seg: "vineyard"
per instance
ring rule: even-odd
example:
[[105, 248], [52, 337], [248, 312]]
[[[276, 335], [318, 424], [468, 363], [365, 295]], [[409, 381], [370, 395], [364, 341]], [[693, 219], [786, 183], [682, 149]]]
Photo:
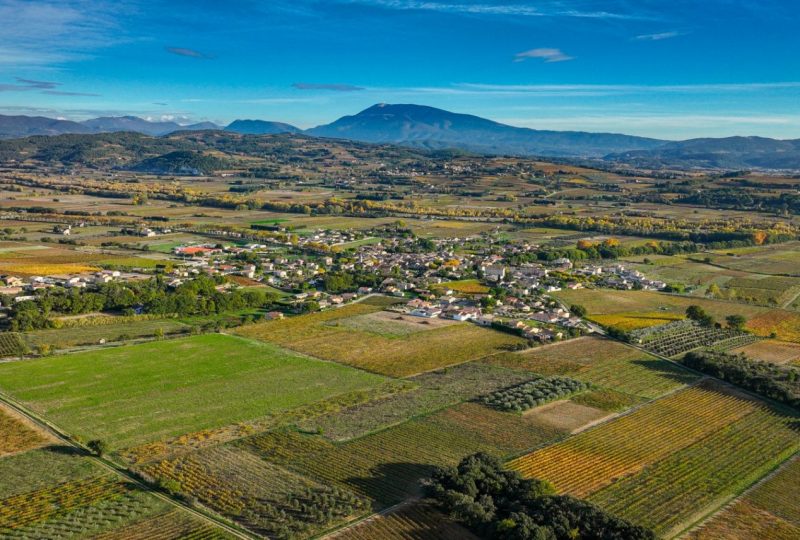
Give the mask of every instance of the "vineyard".
[[216, 447], [145, 467], [142, 472], [173, 491], [197, 498], [201, 503], [257, 533], [280, 539], [304, 537], [363, 513], [369, 508], [367, 502], [344, 488], [320, 485], [269, 463], [242, 448]]
[[26, 348], [20, 334], [13, 332], [2, 332], [0, 335], [0, 357], [17, 356], [21, 355], [25, 352]]
[[329, 536], [328, 540], [401, 540], [416, 539], [437, 540], [478, 540], [470, 532], [429, 506], [418, 503], [404, 506], [387, 514], [374, 517]]
[[631, 413], [574, 436], [561, 443], [541, 449], [511, 461], [509, 466], [526, 476], [549, 480], [560, 492], [584, 497], [628, 475], [632, 475], [726, 426], [751, 412], [755, 406], [752, 401], [718, 391], [710, 385], [689, 388], [646, 405]]
[[7, 411], [0, 403], [0, 435], [0, 457], [15, 453], [24, 451], [38, 447], [43, 445], [50, 441], [49, 437], [22, 420], [14, 413]]
[[757, 409], [726, 427], [646, 468], [639, 474], [623, 479], [592, 495], [589, 499], [618, 516], [649, 527], [661, 535], [671, 536], [686, 527], [685, 521], [725, 496], [730, 496], [757, 479], [775, 465], [799, 449], [800, 442], [792, 425], [798, 419], [773, 412], [760, 405]]
[[595, 315], [591, 316], [591, 320], [603, 326], [616, 328], [623, 331], [629, 331], [661, 325], [683, 319], [683, 315], [659, 312], [651, 312], [637, 313], [634, 312], [630, 313], [620, 313], [601, 315]]
[[669, 324], [638, 331], [632, 333], [632, 338], [644, 348], [660, 356], [673, 357], [690, 350], [702, 347], [713, 347], [718, 344], [732, 340], [732, 347], [740, 346], [757, 338], [736, 330], [711, 326], [704, 326], [690, 320], [684, 320]]
[[800, 344], [776, 341], [777, 340], [763, 340], [729, 351], [733, 353], [742, 353], [751, 358], [756, 360], [769, 362], [779, 364], [797, 364], [800, 360]]
[[494, 392], [481, 398], [480, 401], [486, 405], [504, 411], [522, 412], [557, 399], [562, 399], [587, 389], [587, 384], [572, 378], [555, 376], [539, 379]]

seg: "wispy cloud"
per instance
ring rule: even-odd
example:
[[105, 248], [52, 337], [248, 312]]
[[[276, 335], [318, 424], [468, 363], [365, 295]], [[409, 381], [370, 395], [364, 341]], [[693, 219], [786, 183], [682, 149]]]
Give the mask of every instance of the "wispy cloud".
[[515, 54], [514, 62], [521, 62], [530, 59], [540, 59], [547, 63], [559, 62], [572, 60], [574, 58], [555, 48], [537, 48]]
[[647, 15], [636, 13], [611, 12], [602, 10], [586, 10], [565, 8], [563, 2], [540, 2], [536, 7], [518, 4], [507, 4], [452, 3], [411, 0], [344, 0], [345, 3], [368, 5], [389, 9], [400, 10], [432, 11], [444, 13], [475, 15], [484, 15], [530, 17], [561, 17], [607, 19], [650, 19]]
[[292, 84], [292, 87], [299, 90], [322, 90], [344, 92], [362, 91], [365, 88], [348, 84], [336, 84], [314, 83], [297, 82]]
[[49, 90], [45, 90], [40, 93], [45, 94], [63, 96], [91, 97], [98, 97], [101, 95], [96, 93], [74, 92], [69, 91]]
[[41, 81], [22, 78], [16, 77], [17, 82], [30, 88], [45, 89], [52, 89], [60, 85], [60, 83], [48, 81]]
[[37, 91], [42, 94], [68, 96], [99, 96], [99, 94], [79, 92], [57, 90], [55, 89], [63, 84], [61, 83], [49, 81], [44, 81], [15, 77], [16, 83], [5, 84], [0, 84], [0, 92], [16, 92]]
[[113, 2], [102, 0], [0, 0], [0, 19], [3, 23], [0, 33], [0, 65], [42, 67], [87, 58], [96, 50], [125, 40], [125, 31], [118, 23], [118, 16], [129, 8], [122, 2]]
[[659, 41], [674, 38], [685, 34], [683, 32], [675, 31], [666, 31], [668, 32], [655, 33], [638, 35], [633, 39], [640, 41]]
[[197, 50], [189, 48], [179, 47], [165, 47], [166, 51], [172, 54], [185, 57], [200, 59], [212, 59], [213, 57]]

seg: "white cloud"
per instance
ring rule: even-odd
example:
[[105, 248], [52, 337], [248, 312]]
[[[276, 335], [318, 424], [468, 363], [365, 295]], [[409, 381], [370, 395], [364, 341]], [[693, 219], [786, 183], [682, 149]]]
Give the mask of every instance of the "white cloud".
[[669, 31], [665, 32], [639, 35], [635, 37], [635, 40], [644, 41], [659, 41], [669, 39], [683, 35], [683, 33], [676, 31]]
[[530, 59], [540, 59], [547, 63], [559, 62], [572, 60], [574, 58], [555, 48], [537, 48], [530, 50], [521, 52], [516, 54], [514, 61], [517, 62], [521, 62]]
[[344, 3], [371, 5], [388, 9], [401, 10], [433, 11], [437, 12], [473, 15], [518, 16], [527, 17], [557, 17], [580, 18], [609, 19], [648, 19], [651, 17], [636, 13], [621, 13], [596, 10], [564, 9], [562, 2], [541, 2], [535, 7], [519, 4], [492, 4], [452, 3], [411, 0], [344, 0]]

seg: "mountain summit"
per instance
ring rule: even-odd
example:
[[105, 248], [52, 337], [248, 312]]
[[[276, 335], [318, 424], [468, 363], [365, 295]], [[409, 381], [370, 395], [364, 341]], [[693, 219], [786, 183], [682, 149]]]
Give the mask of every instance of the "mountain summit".
[[666, 141], [618, 134], [537, 130], [510, 126], [472, 115], [455, 113], [431, 107], [409, 104], [376, 104], [355, 115], [343, 117], [330, 124], [310, 129], [307, 133], [317, 136], [381, 143], [392, 143], [433, 149], [458, 148], [482, 153], [576, 157], [601, 157], [611, 153], [638, 150], [648, 150], [662, 145]]

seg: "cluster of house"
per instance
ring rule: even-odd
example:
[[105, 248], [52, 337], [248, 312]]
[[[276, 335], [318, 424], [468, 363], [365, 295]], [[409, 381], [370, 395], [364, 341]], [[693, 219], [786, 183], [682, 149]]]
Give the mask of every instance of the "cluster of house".
[[646, 290], [663, 290], [667, 285], [665, 282], [648, 278], [642, 272], [627, 268], [621, 264], [615, 264], [606, 266], [589, 265], [576, 270], [575, 273], [580, 275], [593, 277], [594, 284], [604, 287], [625, 290], [639, 289]]
[[33, 276], [25, 278], [9, 275], [0, 277], [0, 294], [13, 296], [16, 302], [35, 299], [34, 293], [39, 290], [56, 287], [73, 288], [85, 288], [92, 285], [97, 285], [118, 280], [131, 280], [144, 279], [149, 276], [141, 274], [111, 270], [103, 270], [97, 272], [81, 274], [73, 274], [61, 276]]

